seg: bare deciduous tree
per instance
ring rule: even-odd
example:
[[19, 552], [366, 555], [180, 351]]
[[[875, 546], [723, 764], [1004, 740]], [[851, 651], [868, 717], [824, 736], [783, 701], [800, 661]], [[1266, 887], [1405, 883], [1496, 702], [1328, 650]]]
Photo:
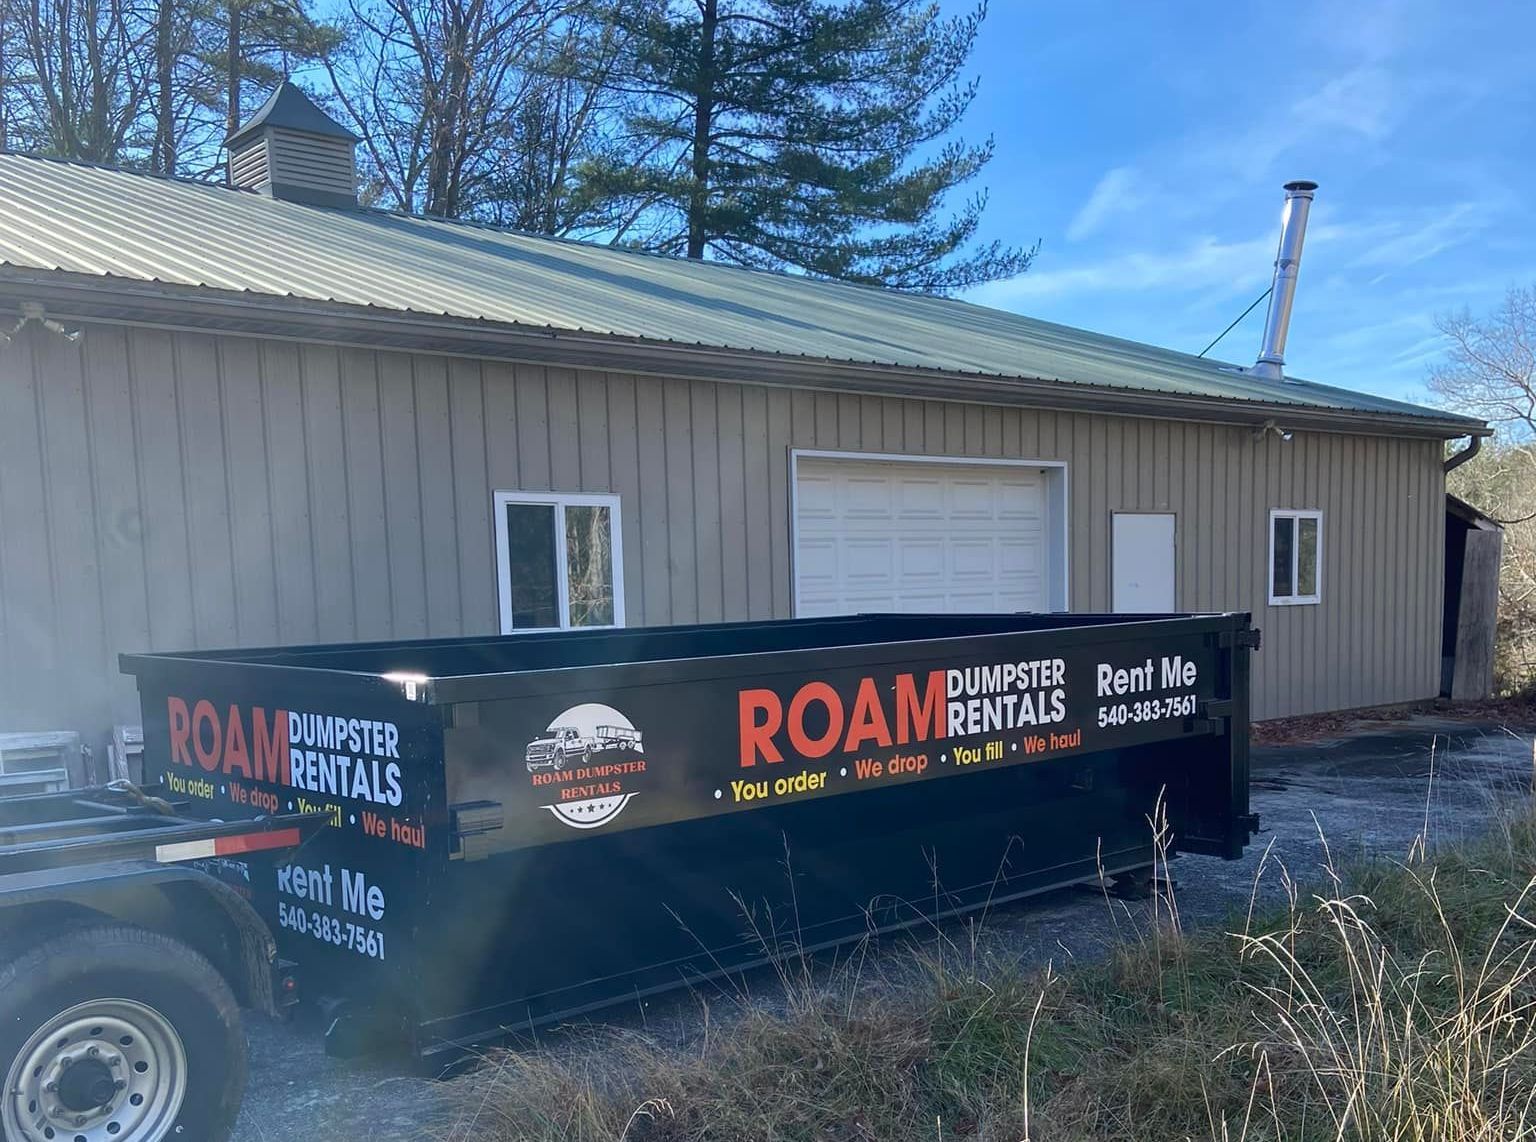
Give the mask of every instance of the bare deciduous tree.
[[1431, 370], [1428, 386], [1446, 407], [1485, 419], [1499, 430], [1500, 440], [1484, 448], [1480, 456], [1453, 471], [1448, 482], [1451, 491], [1505, 525], [1503, 556], [1500, 571], [1496, 672], [1501, 690], [1527, 689], [1536, 679], [1536, 289], [1511, 289], [1500, 306], [1485, 320], [1474, 319], [1467, 311], [1441, 318], [1438, 324], [1448, 343], [1445, 360]]
[[495, 223], [534, 233], [564, 235], [581, 228], [603, 227], [608, 219], [594, 213], [598, 208], [583, 191], [577, 172], [582, 163], [601, 156], [611, 161], [622, 144], [613, 129], [621, 117], [626, 100], [607, 85], [623, 45], [618, 30], [589, 9], [572, 7], [552, 26], [543, 49], [533, 63], [502, 159], [486, 182], [487, 201], [476, 211]]
[[449, 217], [467, 216], [485, 202], [534, 80], [533, 67], [560, 12], [560, 0], [350, 0], [351, 37], [346, 49], [327, 65], [338, 101], [363, 140], [363, 150], [378, 198], [399, 210]]
[[7, 133], [13, 146], [94, 162], [117, 163], [129, 161], [144, 129], [143, 114], [154, 78], [153, 47], [157, 11], [151, 5], [133, 0], [0, 0], [5, 10]]
[[1536, 440], [1536, 289], [1510, 289], [1500, 308], [1485, 320], [1474, 319], [1468, 311], [1441, 317], [1436, 324], [1450, 342], [1446, 360], [1432, 371], [1427, 385], [1448, 407], [1479, 417], [1502, 429], [1505, 439]]
[[1536, 443], [1525, 443], [1488, 448], [1473, 461], [1453, 471], [1448, 480], [1450, 491], [1506, 525], [1500, 570], [1495, 669], [1497, 688], [1506, 692], [1525, 690], [1536, 680]]

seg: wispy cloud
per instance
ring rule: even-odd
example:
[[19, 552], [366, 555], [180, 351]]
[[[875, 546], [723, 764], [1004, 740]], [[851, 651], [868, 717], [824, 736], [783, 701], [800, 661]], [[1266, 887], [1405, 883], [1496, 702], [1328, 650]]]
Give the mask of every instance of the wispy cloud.
[[1391, 72], [1383, 66], [1371, 65], [1354, 68], [1329, 79], [1318, 88], [1294, 101], [1287, 117], [1294, 127], [1292, 139], [1305, 138], [1315, 133], [1341, 130], [1366, 139], [1378, 140], [1386, 136], [1392, 128], [1397, 105], [1397, 83]]
[[1167, 251], [1134, 250], [1058, 269], [1037, 269], [1007, 282], [993, 283], [978, 290], [974, 299], [984, 304], [1008, 307], [1035, 299], [1060, 297], [1072, 294], [1111, 294], [1169, 288], [1185, 291], [1221, 286], [1237, 289], [1265, 281], [1269, 275], [1275, 247], [1274, 235], [1239, 241], [1224, 241], [1206, 235]]
[[1462, 202], [1424, 216], [1396, 220], [1386, 225], [1387, 232], [1381, 234], [1349, 263], [1350, 268], [1377, 269], [1385, 271], [1372, 279], [1371, 284], [1378, 284], [1387, 277], [1387, 271], [1405, 268], [1472, 240], [1497, 222], [1499, 205], [1489, 202]]
[[1139, 175], [1131, 166], [1120, 166], [1107, 171], [1099, 180], [1089, 197], [1070, 222], [1065, 232], [1068, 241], [1077, 242], [1097, 232], [1108, 219], [1118, 215], [1133, 212], [1141, 203], [1142, 197], [1139, 191]]
[[[980, 287], [972, 296], [978, 303], [1005, 307], [1037, 299], [1166, 289], [1188, 297], [1203, 291], [1239, 295], [1267, 284], [1272, 276], [1278, 229], [1239, 240], [1224, 240], [1207, 234], [1164, 250], [1125, 250], [1058, 268], [1035, 269], [1019, 278]], [[1383, 267], [1407, 264], [1472, 235], [1485, 221], [1471, 204], [1443, 219], [1407, 222], [1392, 218], [1349, 220], [1334, 212], [1314, 213], [1308, 230], [1303, 272], [1324, 260], [1331, 265]], [[1341, 283], [1355, 279], [1333, 274], [1329, 280]]]

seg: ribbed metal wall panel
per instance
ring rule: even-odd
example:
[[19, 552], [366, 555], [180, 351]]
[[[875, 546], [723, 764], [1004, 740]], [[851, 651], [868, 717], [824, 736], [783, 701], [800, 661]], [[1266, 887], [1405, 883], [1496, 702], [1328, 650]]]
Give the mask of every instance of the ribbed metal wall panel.
[[[239, 337], [92, 324], [78, 347], [30, 331], [0, 352], [0, 729], [77, 729], [94, 736], [138, 713], [133, 687], [115, 671], [118, 651], [489, 632], [497, 628], [491, 508], [493, 490], [614, 491], [622, 497], [627, 611], [633, 624], [783, 616], [791, 612], [789, 457], [791, 448], [1066, 461], [1069, 473], [1070, 596], [1075, 610], [1110, 607], [1110, 516], [1115, 510], [1176, 512], [1180, 609], [1252, 609], [1266, 641], [1255, 663], [1255, 711], [1260, 717], [1411, 699], [1437, 691], [1444, 491], [1438, 442], [1297, 432], [1289, 442], [1248, 429], [590, 372]], [[1316, 606], [1266, 606], [1267, 518], [1273, 507], [1316, 508], [1325, 511], [1323, 603]]]

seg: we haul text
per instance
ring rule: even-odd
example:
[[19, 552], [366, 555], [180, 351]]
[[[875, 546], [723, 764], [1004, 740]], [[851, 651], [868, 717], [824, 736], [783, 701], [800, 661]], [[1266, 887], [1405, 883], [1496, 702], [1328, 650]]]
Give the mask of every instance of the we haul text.
[[271, 783], [304, 792], [400, 807], [403, 798], [398, 726], [392, 722], [327, 714], [240, 707], [232, 704], [222, 708], [205, 699], [191, 702], [173, 695], [166, 700], [171, 762], [213, 774]]

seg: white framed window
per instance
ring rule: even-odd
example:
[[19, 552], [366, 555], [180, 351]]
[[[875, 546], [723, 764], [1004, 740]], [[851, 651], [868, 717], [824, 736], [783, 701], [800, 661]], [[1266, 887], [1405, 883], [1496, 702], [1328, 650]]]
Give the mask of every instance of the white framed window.
[[561, 494], [500, 491], [494, 493], [494, 509], [501, 633], [578, 628], [623, 627], [624, 619], [620, 501], [616, 494]]
[[1269, 605], [1315, 604], [1320, 602], [1323, 559], [1323, 512], [1316, 510], [1271, 510], [1269, 517], [1270, 529], [1269, 552]]

